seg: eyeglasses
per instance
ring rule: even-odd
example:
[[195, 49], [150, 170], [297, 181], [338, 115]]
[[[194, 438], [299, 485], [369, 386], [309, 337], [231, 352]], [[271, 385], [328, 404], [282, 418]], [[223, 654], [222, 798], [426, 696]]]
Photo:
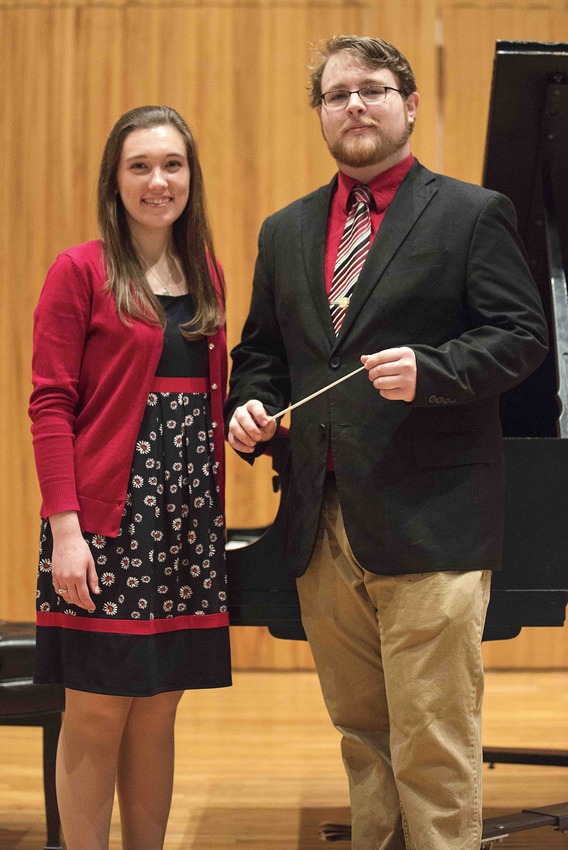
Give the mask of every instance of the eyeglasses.
[[364, 104], [372, 104], [379, 103], [385, 100], [389, 91], [401, 92], [402, 91], [391, 86], [381, 85], [374, 85], [370, 86], [366, 86], [358, 90], [349, 91], [347, 90], [330, 90], [319, 97], [327, 109], [340, 109], [345, 108], [348, 104], [352, 94], [357, 94]]

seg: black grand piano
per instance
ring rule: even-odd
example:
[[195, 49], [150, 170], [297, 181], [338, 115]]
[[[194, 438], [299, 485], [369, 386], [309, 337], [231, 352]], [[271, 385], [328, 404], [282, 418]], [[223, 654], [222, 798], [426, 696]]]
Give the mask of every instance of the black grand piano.
[[[483, 640], [511, 639], [524, 628], [538, 626], [563, 627], [568, 599], [568, 301], [566, 277], [568, 266], [568, 44], [498, 41], [496, 46], [483, 184], [508, 195], [516, 206], [520, 233], [527, 249], [530, 265], [545, 307], [552, 343], [548, 358], [530, 378], [502, 398], [501, 409], [506, 465], [506, 522], [503, 571], [494, 575]], [[231, 530], [228, 545], [230, 612], [232, 625], [266, 626], [276, 638], [305, 639], [294, 581], [288, 577], [285, 559], [285, 534], [281, 509], [269, 529]], [[568, 802], [484, 821], [483, 848], [512, 832], [549, 825], [568, 832]], [[496, 748], [484, 750], [484, 761], [568, 765], [568, 751], [514, 750]], [[272, 451], [275, 485], [281, 492], [281, 508], [286, 499], [291, 460], [287, 439], [276, 439]], [[322, 838], [337, 841], [350, 836], [349, 826], [323, 825]]]

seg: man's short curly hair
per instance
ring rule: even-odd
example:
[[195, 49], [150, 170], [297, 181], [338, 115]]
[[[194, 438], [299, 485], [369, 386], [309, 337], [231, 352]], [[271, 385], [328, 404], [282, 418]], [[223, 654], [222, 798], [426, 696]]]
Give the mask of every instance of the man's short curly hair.
[[309, 94], [310, 106], [314, 108], [321, 104], [321, 79], [327, 62], [331, 56], [341, 52], [348, 53], [356, 64], [373, 69], [388, 68], [395, 76], [404, 99], [417, 89], [413, 71], [408, 61], [401, 52], [389, 43], [381, 39], [371, 37], [352, 35], [337, 35], [326, 41], [316, 46], [316, 58], [320, 60], [311, 66], [311, 86]]

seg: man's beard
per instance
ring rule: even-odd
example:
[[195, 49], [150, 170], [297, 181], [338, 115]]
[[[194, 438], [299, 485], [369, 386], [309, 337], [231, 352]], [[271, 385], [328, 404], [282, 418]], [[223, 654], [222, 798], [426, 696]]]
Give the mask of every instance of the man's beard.
[[387, 160], [399, 151], [404, 148], [413, 130], [412, 122], [407, 122], [405, 130], [396, 137], [377, 130], [373, 133], [368, 133], [363, 136], [349, 134], [340, 136], [331, 146], [328, 142], [329, 151], [336, 161], [354, 168], [373, 166]]

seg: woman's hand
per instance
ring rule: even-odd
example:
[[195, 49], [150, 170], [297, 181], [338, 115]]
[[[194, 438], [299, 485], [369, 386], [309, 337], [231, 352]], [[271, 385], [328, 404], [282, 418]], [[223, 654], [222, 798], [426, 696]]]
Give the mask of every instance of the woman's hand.
[[83, 608], [91, 613], [96, 609], [91, 594], [101, 594], [95, 564], [88, 545], [82, 535], [76, 511], [69, 511], [50, 516], [49, 520], [53, 537], [52, 578], [55, 590], [65, 601]]

